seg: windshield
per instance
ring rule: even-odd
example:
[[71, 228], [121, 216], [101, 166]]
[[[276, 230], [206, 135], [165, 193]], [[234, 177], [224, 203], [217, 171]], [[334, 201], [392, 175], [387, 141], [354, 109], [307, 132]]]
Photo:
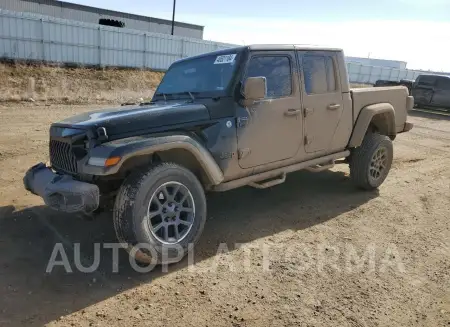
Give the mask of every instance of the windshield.
[[211, 55], [194, 59], [188, 60], [173, 64], [166, 73], [155, 94], [156, 95], [171, 95], [181, 93], [188, 95], [190, 91], [194, 94], [208, 92], [220, 93], [226, 90], [233, 76], [238, 59], [239, 53], [235, 52], [230, 54]]

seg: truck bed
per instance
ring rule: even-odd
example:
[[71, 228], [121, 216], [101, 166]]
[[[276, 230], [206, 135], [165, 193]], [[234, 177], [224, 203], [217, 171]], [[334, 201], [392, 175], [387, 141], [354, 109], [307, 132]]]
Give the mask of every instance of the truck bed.
[[409, 96], [408, 89], [404, 86], [393, 86], [391, 87], [379, 87], [357, 88], [350, 90], [353, 106], [353, 119], [355, 123], [362, 108], [368, 105], [374, 104], [382, 102], [389, 103], [394, 107], [395, 113], [395, 121], [396, 131], [399, 132], [403, 131], [407, 116], [407, 111], [413, 107], [413, 98]]

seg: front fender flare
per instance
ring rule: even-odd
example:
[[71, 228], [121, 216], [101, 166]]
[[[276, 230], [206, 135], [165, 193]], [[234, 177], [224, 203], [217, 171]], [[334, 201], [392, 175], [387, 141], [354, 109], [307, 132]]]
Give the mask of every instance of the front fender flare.
[[383, 128], [382, 133], [392, 138], [396, 136], [395, 121], [395, 111], [393, 107], [390, 103], [379, 103], [375, 104], [369, 105], [361, 109], [357, 119], [351, 136], [349, 142], [348, 147], [357, 147], [361, 145], [365, 135], [372, 121], [375, 116], [380, 117], [379, 122], [382, 122], [382, 126]]
[[221, 170], [208, 150], [196, 140], [189, 135], [181, 134], [175, 135], [164, 135], [160, 136], [148, 135], [127, 138], [106, 143], [94, 148], [90, 152], [90, 157], [100, 158], [100, 161], [112, 157], [121, 157], [120, 161], [115, 165], [111, 167], [106, 167], [89, 165], [87, 160], [83, 167], [83, 174], [102, 176], [114, 174], [118, 172], [126, 160], [136, 156], [149, 155], [158, 152], [174, 149], [184, 149], [190, 152], [194, 156], [201, 166], [212, 185], [217, 185], [221, 183], [224, 178]]

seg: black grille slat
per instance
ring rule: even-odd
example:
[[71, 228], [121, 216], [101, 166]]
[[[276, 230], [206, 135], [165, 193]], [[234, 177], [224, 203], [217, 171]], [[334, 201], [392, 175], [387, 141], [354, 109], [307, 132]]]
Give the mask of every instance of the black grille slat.
[[74, 158], [75, 158], [71, 148], [68, 144], [66, 147], [66, 154], [68, 167], [69, 171], [75, 171], [76, 173], [76, 167], [74, 167], [73, 162]]
[[60, 168], [62, 169], [65, 168], [61, 165], [63, 165], [63, 161], [61, 157], [61, 144], [58, 142], [54, 141], [56, 154], [55, 159], [56, 162], [57, 160], [57, 164], [61, 166]]
[[65, 151], [65, 145], [63, 144], [59, 144], [59, 156], [61, 159], [61, 164], [63, 169], [67, 171], [67, 164], [64, 151]]
[[65, 144], [63, 144], [62, 148], [62, 152], [61, 152], [63, 159], [64, 165], [65, 165], [64, 169], [68, 171], [70, 171], [70, 161], [69, 157], [67, 153], [67, 145]]
[[71, 151], [72, 157], [72, 167], [73, 171], [77, 172], [78, 171], [77, 166], [77, 160], [74, 154], [73, 155], [73, 151]]
[[49, 151], [50, 155], [50, 160], [51, 164], [55, 169], [59, 169], [71, 173], [77, 173], [77, 160], [75, 156], [72, 151], [71, 144], [69, 143], [57, 140], [50, 140], [50, 147]]

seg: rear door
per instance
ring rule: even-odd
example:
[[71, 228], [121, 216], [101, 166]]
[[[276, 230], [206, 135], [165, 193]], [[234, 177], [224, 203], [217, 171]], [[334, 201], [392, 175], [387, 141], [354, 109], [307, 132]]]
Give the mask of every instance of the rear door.
[[339, 82], [338, 70], [337, 53], [330, 51], [299, 51], [298, 58], [302, 79], [301, 89], [303, 102], [303, 111], [305, 130], [304, 143], [306, 152], [314, 152], [328, 150], [343, 111], [343, 105], [342, 94]]
[[437, 80], [433, 96], [431, 102], [432, 105], [434, 106], [446, 108], [450, 108], [450, 76], [449, 78], [445, 77], [437, 77]]
[[419, 105], [430, 105], [434, 94], [434, 89], [437, 80], [436, 76], [426, 75], [420, 75], [417, 80], [415, 86], [413, 87], [412, 94], [414, 98], [415, 103]]
[[266, 78], [267, 86], [267, 94], [265, 98], [246, 105], [245, 111], [238, 114], [237, 131], [239, 156], [239, 165], [243, 168], [249, 168], [293, 157], [297, 152], [301, 144], [302, 132], [301, 104], [298, 86], [298, 80], [293, 77], [296, 70], [296, 60], [294, 51], [257, 51], [252, 52], [247, 64], [245, 78], [262, 76]]

